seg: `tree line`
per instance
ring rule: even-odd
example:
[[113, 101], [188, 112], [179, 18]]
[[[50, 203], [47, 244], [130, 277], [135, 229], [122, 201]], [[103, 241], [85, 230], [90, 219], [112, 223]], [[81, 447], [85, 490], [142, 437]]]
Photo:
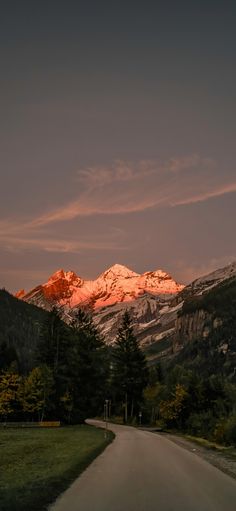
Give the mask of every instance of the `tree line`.
[[71, 325], [66, 325], [61, 319], [57, 310], [53, 310], [44, 321], [35, 357], [35, 363], [30, 372], [21, 371], [14, 350], [2, 346], [0, 382], [0, 415], [2, 420], [28, 420], [41, 421], [45, 419], [58, 420], [68, 424], [83, 422], [88, 416], [102, 415], [105, 398], [112, 401], [113, 414], [122, 414], [125, 422], [135, 419], [142, 402], [143, 392], [148, 380], [148, 372], [145, 357], [140, 348], [136, 339], [128, 312], [124, 312], [114, 347], [109, 348], [94, 324], [91, 315], [83, 310], [79, 310]]
[[[28, 370], [20, 366], [15, 351], [3, 344], [0, 347], [0, 416], [2, 421], [26, 421], [59, 420], [64, 424], [82, 423], [87, 417], [102, 416], [104, 411], [104, 401], [109, 402], [109, 415], [126, 423], [137, 424], [142, 411], [142, 421], [164, 429], [180, 431], [197, 436], [201, 436], [217, 442], [236, 445], [236, 378], [234, 350], [236, 339], [236, 320], [234, 316], [207, 339], [187, 343], [179, 355], [170, 361], [164, 361], [148, 367], [144, 352], [140, 349], [132, 324], [132, 319], [127, 311], [123, 315], [114, 345], [108, 346], [93, 322], [92, 315], [80, 309], [69, 327], [61, 319], [58, 313], [55, 309], [44, 320], [32, 368]], [[227, 338], [231, 349], [228, 355], [224, 353], [219, 347]]]

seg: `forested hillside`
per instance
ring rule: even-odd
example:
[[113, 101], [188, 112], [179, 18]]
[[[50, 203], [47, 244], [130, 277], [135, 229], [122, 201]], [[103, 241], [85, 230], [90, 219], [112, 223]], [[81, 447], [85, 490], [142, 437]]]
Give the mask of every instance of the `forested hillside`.
[[8, 366], [10, 362], [16, 361], [21, 371], [26, 371], [31, 368], [34, 363], [35, 351], [39, 342], [42, 326], [48, 317], [48, 313], [42, 309], [19, 300], [3, 289], [0, 292], [0, 368], [3, 369], [5, 364]]

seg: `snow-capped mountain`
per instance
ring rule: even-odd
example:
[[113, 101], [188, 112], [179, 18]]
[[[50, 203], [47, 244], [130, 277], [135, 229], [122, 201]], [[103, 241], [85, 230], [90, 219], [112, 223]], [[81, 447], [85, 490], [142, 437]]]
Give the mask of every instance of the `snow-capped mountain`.
[[121, 265], [114, 265], [103, 273], [95, 281], [87, 281], [80, 278], [73, 272], [60, 270], [53, 274], [45, 284], [41, 285], [26, 293], [22, 290], [16, 295], [20, 298], [43, 308], [50, 309], [54, 306], [60, 307], [64, 319], [69, 322], [76, 317], [77, 310], [81, 305], [93, 307], [94, 311], [94, 320], [102, 333], [107, 343], [114, 343], [122, 314], [126, 308], [131, 312], [137, 337], [141, 345], [150, 359], [172, 354], [180, 328], [178, 314], [182, 309], [185, 302], [194, 298], [200, 297], [219, 285], [223, 282], [236, 277], [236, 261], [223, 268], [197, 279], [185, 287], [177, 283], [166, 273], [161, 270], [145, 273], [141, 275]]
[[81, 305], [88, 305], [96, 309], [101, 307], [108, 306], [123, 302], [130, 302], [147, 293], [160, 297], [166, 298], [175, 294], [182, 290], [184, 286], [175, 282], [170, 275], [161, 270], [139, 274], [119, 264], [116, 264], [104, 272], [96, 280], [84, 280], [77, 276], [74, 272], [70, 271], [59, 270], [50, 277], [46, 283], [38, 286], [32, 290], [26, 293], [22, 290], [16, 294], [17, 297], [44, 308], [49, 309], [53, 306], [58, 306], [72, 309]]
[[118, 303], [109, 307], [103, 307], [95, 310], [94, 320], [105, 337], [112, 343], [115, 339], [123, 311], [128, 308], [134, 320], [134, 325], [137, 337], [140, 343], [148, 354], [149, 358], [165, 355], [173, 351], [173, 341], [175, 344], [178, 327], [178, 314], [182, 309], [185, 301], [208, 293], [211, 289], [232, 278], [236, 278], [236, 261], [224, 268], [215, 271], [196, 280], [174, 295], [157, 295], [146, 293], [127, 303]]

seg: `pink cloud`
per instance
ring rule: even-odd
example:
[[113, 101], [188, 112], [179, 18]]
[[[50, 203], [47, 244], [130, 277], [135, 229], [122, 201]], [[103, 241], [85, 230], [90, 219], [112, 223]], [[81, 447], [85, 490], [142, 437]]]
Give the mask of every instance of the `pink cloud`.
[[142, 212], [152, 208], [175, 207], [201, 202], [230, 193], [236, 192], [236, 182], [218, 172], [216, 163], [210, 158], [202, 158], [198, 155], [194, 154], [178, 158], [174, 158], [162, 163], [158, 161], [146, 160], [137, 163], [118, 161], [114, 162], [110, 167], [93, 167], [82, 170], [78, 173], [78, 191], [75, 190], [75, 198], [70, 202], [56, 206], [50, 210], [26, 221], [12, 220], [7, 219], [0, 221], [0, 243], [10, 250], [21, 249], [36, 247], [46, 251], [67, 252], [78, 251], [88, 249], [119, 249], [122, 245], [122, 239], [112, 239], [108, 232], [106, 238], [100, 241], [82, 239], [78, 241], [74, 239], [54, 239], [50, 231], [52, 224], [69, 221], [78, 218], [99, 215], [121, 215]]
[[162, 164], [157, 161], [142, 161], [137, 164], [118, 161], [109, 167], [95, 167], [80, 171], [79, 179], [83, 185], [82, 191], [78, 192], [78, 197], [74, 200], [49, 211], [30, 222], [32, 227], [43, 226], [55, 222], [67, 221], [79, 217], [101, 214], [106, 215], [118, 215], [144, 211], [151, 208], [168, 207], [191, 204], [196, 202], [200, 202], [235, 191], [235, 182], [225, 183], [226, 179], [218, 175], [215, 171], [216, 164], [211, 158], [202, 158], [196, 154], [179, 158], [173, 158]]

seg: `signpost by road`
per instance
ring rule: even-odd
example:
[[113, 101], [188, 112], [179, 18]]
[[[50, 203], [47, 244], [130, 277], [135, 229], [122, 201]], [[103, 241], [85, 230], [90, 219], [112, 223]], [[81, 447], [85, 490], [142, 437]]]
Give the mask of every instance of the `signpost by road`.
[[139, 426], [141, 426], [142, 422], [142, 411], [140, 411], [139, 414]]
[[107, 399], [106, 398], [104, 405], [104, 420], [106, 424], [105, 433], [105, 438], [107, 438], [108, 422], [108, 417], [109, 407], [108, 409], [109, 404], [109, 400]]

